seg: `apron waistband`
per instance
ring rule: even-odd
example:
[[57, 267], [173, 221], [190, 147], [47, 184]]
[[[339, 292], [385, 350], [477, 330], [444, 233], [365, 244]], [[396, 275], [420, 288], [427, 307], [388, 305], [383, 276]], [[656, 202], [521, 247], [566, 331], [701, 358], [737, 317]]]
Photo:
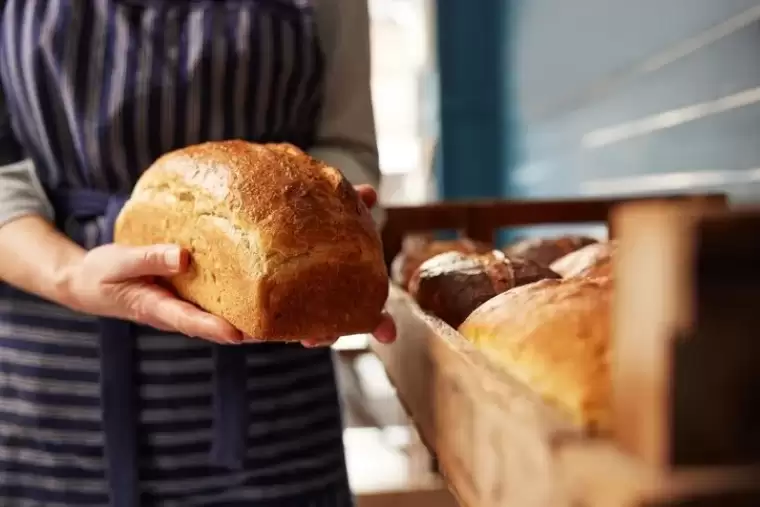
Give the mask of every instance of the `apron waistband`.
[[[100, 318], [100, 383], [106, 466], [112, 507], [140, 507], [138, 445], [139, 402], [137, 385], [136, 326], [128, 321], [106, 318]], [[248, 415], [246, 357], [243, 347], [215, 345], [213, 349], [214, 372], [213, 377], [213, 436], [210, 462], [216, 466], [239, 470], [243, 468], [247, 445]], [[128, 197], [87, 189], [68, 189], [47, 192], [56, 214], [56, 219], [61, 227], [70, 219], [83, 221], [101, 216], [105, 218], [105, 229], [102, 238], [104, 244], [112, 242], [115, 220]]]

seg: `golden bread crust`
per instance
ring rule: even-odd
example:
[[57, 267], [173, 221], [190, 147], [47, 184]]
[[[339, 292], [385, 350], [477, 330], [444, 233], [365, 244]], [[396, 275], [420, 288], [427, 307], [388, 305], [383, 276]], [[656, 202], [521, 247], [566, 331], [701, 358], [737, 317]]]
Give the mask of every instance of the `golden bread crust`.
[[578, 423], [604, 430], [608, 428], [610, 420], [610, 316], [613, 287], [609, 278], [589, 279], [545, 280], [513, 289], [496, 296], [475, 310], [459, 328], [460, 333], [503, 366], [507, 371], [566, 412]]
[[225, 319], [250, 336], [266, 340], [293, 340], [325, 337], [371, 331], [378, 322], [389, 289], [379, 234], [369, 213], [352, 186], [338, 170], [313, 159], [292, 145], [260, 145], [237, 140], [199, 144], [164, 155], [144, 173], [116, 222], [115, 241], [131, 245], [174, 243], [188, 249], [193, 256], [189, 272], [170, 280], [180, 296]]
[[551, 269], [566, 278], [576, 277], [581, 276], [585, 277], [612, 276], [612, 264], [617, 248], [617, 243], [614, 239], [608, 242], [598, 243], [592, 244], [570, 253], [557, 260], [551, 265]]

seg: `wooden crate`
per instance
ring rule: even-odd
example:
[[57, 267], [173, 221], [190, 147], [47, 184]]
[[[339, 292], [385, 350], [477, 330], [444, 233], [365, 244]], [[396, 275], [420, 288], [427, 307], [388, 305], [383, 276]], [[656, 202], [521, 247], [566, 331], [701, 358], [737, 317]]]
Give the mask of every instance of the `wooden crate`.
[[[751, 402], [736, 396], [750, 392], [758, 360], [736, 353], [747, 343], [752, 311], [720, 313], [712, 295], [721, 289], [708, 268], [732, 258], [735, 266], [748, 264], [747, 252], [760, 254], [760, 215], [717, 215], [700, 210], [724, 208], [724, 199], [714, 196], [674, 205], [678, 200], [630, 203], [615, 211], [622, 201], [609, 200], [526, 203], [485, 203], [441, 205], [388, 212], [391, 231], [385, 233], [389, 261], [399, 246], [406, 226], [413, 231], [455, 227], [480, 240], [492, 238], [496, 228], [539, 223], [611, 222], [622, 246], [616, 282], [614, 387], [617, 419], [614, 434], [603, 438], [589, 435], [496, 365], [445, 323], [422, 312], [409, 295], [392, 285], [387, 307], [399, 327], [399, 340], [392, 346], [374, 345], [409, 414], [463, 507], [595, 507], [703, 505], [760, 505], [757, 463], [760, 450], [740, 451], [737, 440], [753, 446], [751, 425], [741, 420]], [[732, 331], [726, 359], [713, 383], [693, 365], [709, 365], [719, 351], [722, 328]], [[731, 285], [722, 294], [736, 294], [737, 286], [758, 290], [760, 282], [728, 270]], [[706, 407], [696, 408], [687, 386], [704, 386], [704, 401], [728, 416], [721, 418]], [[695, 295], [713, 303], [712, 317], [694, 318]], [[676, 337], [710, 334], [714, 337], [680, 341]], [[744, 325], [744, 335], [737, 325], [725, 322], [728, 317]], [[745, 289], [743, 301], [735, 298], [735, 304], [751, 302]], [[757, 246], [745, 240], [754, 230]], [[708, 422], [695, 425], [695, 416]], [[718, 438], [728, 430], [734, 436]]]

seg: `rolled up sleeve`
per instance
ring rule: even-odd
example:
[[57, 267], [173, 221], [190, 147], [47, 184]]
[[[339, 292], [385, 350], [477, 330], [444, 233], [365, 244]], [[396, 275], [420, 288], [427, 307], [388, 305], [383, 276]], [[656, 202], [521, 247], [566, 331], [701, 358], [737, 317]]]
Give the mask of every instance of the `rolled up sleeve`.
[[31, 159], [25, 157], [23, 151], [14, 137], [11, 127], [10, 117], [6, 103], [4, 92], [0, 86], [0, 227], [16, 219], [29, 215], [38, 215], [53, 221], [53, 210], [43, 191], [36, 175], [35, 166]]

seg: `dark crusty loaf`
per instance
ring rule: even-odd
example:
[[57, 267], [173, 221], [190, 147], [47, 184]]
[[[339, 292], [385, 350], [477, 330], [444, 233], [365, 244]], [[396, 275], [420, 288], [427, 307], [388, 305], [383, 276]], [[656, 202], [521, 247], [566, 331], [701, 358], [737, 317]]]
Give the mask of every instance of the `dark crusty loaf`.
[[550, 268], [565, 278], [578, 277], [585, 277], [612, 276], [612, 263], [617, 247], [617, 243], [614, 239], [610, 241], [591, 244], [564, 256], [552, 263]]
[[388, 291], [388, 280], [379, 236], [369, 212], [353, 188], [337, 169], [327, 166], [289, 145], [259, 145], [241, 141], [210, 142], [178, 150], [161, 157], [143, 174], [115, 225], [115, 241], [131, 245], [174, 243], [186, 248], [193, 254], [190, 272], [170, 280], [180, 296], [225, 319], [248, 335], [259, 339], [288, 341], [306, 338], [320, 338], [371, 331], [378, 324]]
[[556, 260], [566, 255], [587, 245], [592, 244], [597, 242], [597, 240], [589, 237], [568, 235], [555, 238], [530, 238], [519, 241], [504, 248], [504, 252], [509, 256], [515, 258], [523, 258], [532, 260], [544, 266], [548, 267]]
[[449, 252], [438, 255], [424, 262], [415, 273], [409, 285], [409, 292], [422, 308], [455, 328], [461, 324], [475, 308], [498, 294], [518, 286], [548, 278], [560, 278], [557, 274], [549, 269], [529, 260], [511, 259], [501, 252], [495, 250], [485, 254], [464, 254], [460, 252]]
[[505, 370], [562, 409], [580, 424], [600, 430], [609, 429], [611, 404], [610, 355], [610, 320], [613, 283], [607, 278], [588, 279], [574, 278], [562, 280], [546, 280], [516, 288], [493, 298], [475, 310], [459, 328], [460, 333], [503, 366]]
[[401, 252], [395, 257], [391, 266], [391, 277], [395, 283], [406, 289], [413, 275], [422, 263], [431, 258], [442, 253], [453, 251], [469, 254], [480, 253], [486, 253], [493, 249], [491, 245], [464, 238], [453, 240], [434, 240], [428, 235], [410, 235], [405, 238]]

